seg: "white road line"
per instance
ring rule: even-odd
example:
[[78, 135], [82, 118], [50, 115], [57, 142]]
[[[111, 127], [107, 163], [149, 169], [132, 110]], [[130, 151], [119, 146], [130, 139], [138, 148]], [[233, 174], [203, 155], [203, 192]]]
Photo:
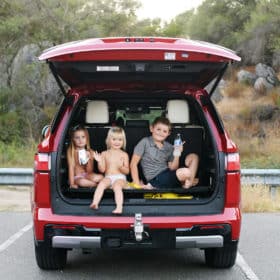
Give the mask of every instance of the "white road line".
[[0, 253], [1, 253], [5, 250], [11, 245], [18, 239], [26, 232], [32, 228], [32, 222], [31, 222], [25, 226], [13, 235], [10, 237], [4, 242], [0, 245]]
[[247, 263], [241, 254], [238, 252], [237, 254], [237, 258], [236, 263], [241, 269], [245, 275], [248, 280], [260, 280]]

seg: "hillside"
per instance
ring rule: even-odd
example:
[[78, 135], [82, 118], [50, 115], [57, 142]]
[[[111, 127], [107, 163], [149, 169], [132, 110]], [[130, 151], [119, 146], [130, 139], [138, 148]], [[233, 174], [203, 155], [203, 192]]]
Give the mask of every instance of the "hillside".
[[217, 109], [220, 113], [225, 126], [231, 137], [238, 146], [241, 158], [242, 168], [280, 168], [280, 156], [279, 158], [280, 149], [280, 88], [275, 88], [261, 94], [256, 92], [252, 86], [241, 84], [233, 79], [227, 82], [222, 92], [224, 98], [216, 104]]

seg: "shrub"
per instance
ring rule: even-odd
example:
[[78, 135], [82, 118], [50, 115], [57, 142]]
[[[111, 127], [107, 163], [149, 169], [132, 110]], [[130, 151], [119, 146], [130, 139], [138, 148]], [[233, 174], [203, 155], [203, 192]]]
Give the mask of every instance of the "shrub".
[[19, 145], [18, 143], [14, 142], [7, 144], [1, 141], [0, 142], [0, 167], [6, 167], [4, 168], [13, 167], [33, 167], [34, 161], [34, 154], [36, 150], [36, 145], [34, 142], [30, 142], [30, 141], [24, 145]]
[[15, 112], [8, 112], [3, 114], [2, 114], [0, 118], [0, 128], [1, 126], [0, 141], [1, 141], [7, 144], [7, 143], [16, 142], [21, 143], [23, 142], [25, 137], [26, 137], [26, 133], [24, 130], [25, 124], [26, 126], [26, 121], [22, 118]]

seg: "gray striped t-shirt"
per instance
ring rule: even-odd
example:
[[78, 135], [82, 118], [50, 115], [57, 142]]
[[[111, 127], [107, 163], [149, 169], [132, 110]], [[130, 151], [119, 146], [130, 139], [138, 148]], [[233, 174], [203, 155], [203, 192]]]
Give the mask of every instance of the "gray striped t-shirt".
[[164, 141], [162, 148], [158, 148], [154, 142], [152, 136], [146, 137], [139, 141], [139, 143], [135, 146], [134, 150], [134, 154], [135, 154], [141, 157], [141, 166], [145, 177], [148, 182], [160, 173], [168, 168], [168, 162], [172, 162], [174, 158], [173, 155], [173, 147], [169, 142]]

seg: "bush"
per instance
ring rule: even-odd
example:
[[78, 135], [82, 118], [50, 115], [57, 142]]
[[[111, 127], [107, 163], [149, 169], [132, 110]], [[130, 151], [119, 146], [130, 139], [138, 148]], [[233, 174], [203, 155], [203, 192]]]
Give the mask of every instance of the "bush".
[[29, 167], [29, 168], [33, 167], [34, 161], [34, 154], [36, 150], [36, 144], [31, 142], [27, 143], [24, 145], [19, 145], [18, 143], [14, 142], [7, 144], [1, 141], [0, 142], [0, 166], [1, 168], [16, 167]]
[[15, 112], [7, 112], [9, 113], [2, 114], [0, 118], [0, 124], [1, 130], [0, 137], [0, 141], [7, 144], [13, 142], [23, 143], [26, 134], [24, 131], [25, 123], [26, 121], [22, 118]]

